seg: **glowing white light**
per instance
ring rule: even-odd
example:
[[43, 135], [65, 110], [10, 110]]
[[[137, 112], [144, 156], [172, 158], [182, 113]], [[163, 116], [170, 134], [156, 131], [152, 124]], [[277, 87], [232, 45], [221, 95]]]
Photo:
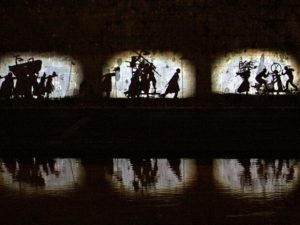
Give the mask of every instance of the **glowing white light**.
[[[9, 71], [9, 66], [16, 65], [16, 61], [15, 56], [18, 55], [24, 60], [19, 62], [19, 64], [27, 62], [28, 59], [33, 58], [36, 60], [42, 60], [42, 66], [39, 72], [39, 78], [45, 73], [50, 76], [54, 71], [58, 76], [53, 79], [54, 91], [50, 94], [50, 98], [61, 98], [78, 94], [79, 90], [79, 85], [82, 80], [82, 72], [80, 63], [76, 60], [69, 56], [61, 55], [54, 53], [46, 53], [28, 52], [25, 53], [11, 53], [1, 56], [0, 61], [0, 75], [3, 76], [7, 75]], [[0, 79], [0, 85], [1, 85], [4, 79]], [[41, 80], [38, 78], [38, 82]]]
[[[240, 86], [243, 82], [242, 78], [236, 74], [239, 70], [239, 65], [240, 61], [246, 62], [252, 61], [255, 68], [251, 69], [251, 74], [249, 79], [250, 87], [248, 94], [258, 94], [257, 90], [254, 86], [258, 83], [255, 78], [265, 67], [268, 73], [272, 73], [276, 67], [272, 68], [273, 63], [277, 63], [281, 65], [281, 69], [278, 69], [280, 74], [285, 71], [284, 67], [287, 66], [294, 69], [293, 76], [294, 74], [294, 84], [300, 88], [300, 71], [296, 62], [293, 58], [286, 53], [282, 52], [274, 52], [259, 50], [248, 50], [235, 53], [230, 53], [217, 59], [214, 64], [212, 70], [212, 92], [221, 94], [238, 93], [237, 91]], [[269, 85], [274, 85], [274, 89], [277, 90], [277, 82], [272, 83], [273, 79], [271, 74], [266, 78], [262, 78], [266, 80]], [[288, 75], [283, 75], [279, 77], [284, 87], [288, 79]], [[293, 89], [290, 84], [289, 90]], [[276, 91], [272, 92], [276, 94]], [[284, 92], [278, 93], [280, 94]]]
[[284, 161], [275, 160], [270, 163], [263, 160], [253, 159], [249, 160], [243, 164], [243, 163], [235, 159], [220, 159], [214, 160], [213, 169], [214, 180], [215, 180], [218, 187], [224, 190], [225, 189], [230, 193], [237, 194], [246, 197], [250, 195], [254, 197], [267, 197], [272, 198], [291, 191], [295, 189], [299, 181], [299, 165], [293, 160], [282, 160]]
[[[39, 193], [39, 194], [55, 192], [57, 194], [61, 191], [66, 192], [64, 191], [72, 190], [82, 185], [83, 179], [83, 169], [79, 160], [73, 159], [54, 159], [54, 164], [50, 165], [49, 163], [41, 165], [27, 164], [23, 164], [17, 163], [17, 161], [15, 165], [8, 165], [3, 162], [0, 163], [0, 186], [4, 186], [14, 191], [18, 191], [24, 193]], [[10, 167], [14, 167], [16, 169], [11, 171]], [[54, 166], [51, 168], [49, 167]]]
[[[178, 98], [184, 98], [193, 97], [195, 93], [196, 86], [196, 82], [195, 69], [192, 65], [189, 60], [182, 57], [182, 55], [171, 52], [149, 52], [149, 54], [143, 56], [156, 67], [155, 77], [157, 81], [156, 86], [156, 92], [162, 94], [165, 92], [168, 83], [178, 68], [181, 70], [178, 83], [180, 90], [178, 94]], [[103, 68], [103, 74], [111, 73], [115, 67], [120, 67], [120, 78], [112, 77], [112, 85], [111, 98], [126, 98], [124, 92], [128, 91], [131, 80], [132, 75], [132, 71], [129, 65], [132, 56], [136, 56], [138, 54], [133, 51], [128, 51], [116, 54], [107, 61]], [[153, 93], [155, 91], [151, 83], [149, 93]], [[151, 98], [159, 97], [159, 95], [150, 95]], [[165, 97], [172, 98], [173, 94], [170, 94]]]
[[196, 163], [192, 160], [181, 159], [176, 161], [176, 163], [172, 163], [166, 159], [149, 159], [149, 160], [137, 163], [128, 159], [113, 159], [113, 172], [112, 176], [107, 174], [107, 179], [111, 181], [112, 185], [115, 190], [123, 193], [132, 194], [169, 194], [184, 191], [184, 187], [188, 186], [195, 179], [196, 167]]

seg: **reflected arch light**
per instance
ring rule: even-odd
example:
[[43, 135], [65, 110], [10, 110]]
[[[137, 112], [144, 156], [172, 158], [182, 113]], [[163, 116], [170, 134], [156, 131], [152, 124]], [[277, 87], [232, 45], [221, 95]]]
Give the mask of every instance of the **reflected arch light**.
[[[212, 92], [219, 94], [246, 94], [247, 91], [239, 92], [239, 88], [243, 89], [242, 86], [244, 80], [241, 75], [236, 74], [242, 71], [246, 68], [246, 64], [250, 62], [252, 66], [250, 69], [249, 86], [248, 94], [254, 95], [261, 94], [283, 94], [287, 92], [279, 90], [277, 80], [274, 75], [274, 71], [278, 70], [280, 76], [280, 80], [284, 90], [288, 79], [288, 75], [280, 75], [286, 72], [284, 68], [286, 66], [294, 70], [293, 73], [294, 78], [293, 83], [300, 88], [300, 71], [297, 62], [292, 56], [287, 53], [283, 52], [261, 50], [257, 49], [258, 50], [251, 50], [228, 53], [228, 54], [219, 56], [213, 64], [212, 71]], [[269, 91], [264, 92], [264, 85], [259, 86], [256, 77], [264, 68], [267, 70], [268, 76], [262, 78], [266, 80]], [[289, 93], [296, 94], [295, 89], [289, 83]]]
[[[150, 98], [157, 98], [160, 96], [157, 94], [163, 94], [165, 91], [168, 83], [176, 71], [176, 69], [180, 69], [179, 80], [178, 82], [180, 90], [178, 94], [178, 98], [187, 98], [195, 96], [196, 84], [196, 75], [194, 66], [191, 64], [190, 60], [180, 54], [172, 52], [165, 52], [151, 51], [147, 52], [139, 51], [126, 51], [124, 52], [117, 53], [107, 60], [104, 65], [102, 73], [104, 75], [113, 72], [114, 68], [120, 67], [120, 72], [116, 76], [112, 77], [112, 89], [110, 97], [115, 98], [126, 98], [124, 92], [128, 91], [132, 76], [132, 69], [130, 66], [130, 62], [133, 56], [138, 56], [141, 52], [142, 57], [152, 64], [156, 67], [156, 71], [155, 76], [157, 82], [156, 85], [156, 95], [152, 95], [150, 94]], [[154, 92], [154, 88], [151, 82], [149, 93], [155, 93]], [[165, 97], [167, 98], [171, 98], [174, 96], [170, 94]], [[146, 96], [141, 95], [142, 98]]]
[[[0, 57], [0, 75], [3, 76], [7, 75], [10, 71], [9, 67], [13, 67], [17, 64], [24, 64], [24, 67], [28, 67], [30, 61], [41, 61], [41, 67], [37, 69], [38, 75], [37, 82], [40, 82], [41, 78], [44, 73], [48, 76], [53, 74], [54, 71], [58, 76], [53, 78], [53, 82], [52, 82], [54, 89], [49, 96], [51, 98], [61, 98], [74, 96], [79, 93], [80, 84], [83, 77], [81, 65], [79, 61], [67, 55], [63, 55], [51, 52], [47, 53], [29, 52], [22, 52], [18, 53], [8, 53]], [[0, 79], [0, 85], [3, 83], [4, 79]], [[15, 84], [16, 86], [16, 80], [14, 80]]]
[[170, 195], [182, 192], [191, 185], [196, 178], [196, 163], [194, 160], [186, 159], [166, 160], [168, 159], [145, 159], [141, 160], [119, 159], [113, 159], [113, 173], [105, 175], [111, 184], [112, 188], [123, 195], [125, 193], [130, 196], [133, 195]]
[[226, 159], [216, 159], [213, 164], [213, 172], [214, 180], [218, 188], [222, 189], [223, 191], [243, 197], [247, 197], [268, 198], [272, 199], [288, 193], [294, 190], [298, 186], [299, 180], [299, 163], [294, 160], [272, 160], [252, 159], [248, 160]]
[[73, 190], [81, 186], [84, 181], [84, 171], [80, 161], [76, 159], [59, 159], [59, 158], [48, 161], [38, 162], [34, 158], [28, 162], [23, 162], [16, 160], [12, 161], [0, 160], [0, 187], [2, 186], [12, 191], [20, 192], [26, 194], [46, 194], [53, 193], [57, 194], [62, 193]]

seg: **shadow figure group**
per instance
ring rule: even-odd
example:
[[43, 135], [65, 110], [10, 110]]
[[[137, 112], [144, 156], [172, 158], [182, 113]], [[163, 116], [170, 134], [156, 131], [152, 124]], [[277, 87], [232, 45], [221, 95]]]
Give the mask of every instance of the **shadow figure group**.
[[[278, 93], [276, 94], [285, 93], [293, 93], [298, 91], [298, 87], [294, 83], [294, 74], [293, 76], [294, 69], [288, 66], [284, 66], [284, 67], [280, 64], [274, 62], [271, 66], [271, 71], [268, 71], [266, 67], [264, 67], [258, 71], [255, 77], [256, 82], [258, 82], [251, 86], [256, 89], [256, 94], [271, 94]], [[244, 93], [248, 94], [250, 88], [250, 84], [249, 79], [251, 75], [251, 70], [258, 68], [256, 67], [252, 61], [239, 61], [239, 70], [236, 74], [236, 76], [240, 76], [243, 80], [241, 84], [236, 91], [239, 93]], [[283, 85], [282, 77], [287, 76], [285, 83]], [[289, 89], [291, 85], [292, 89]]]
[[[178, 68], [168, 83], [167, 82], [165, 93], [157, 93], [157, 78], [162, 76], [157, 72], [156, 67], [153, 63], [148, 60], [145, 56], [151, 54], [148, 52], [137, 52], [136, 55], [132, 56], [130, 61], [127, 61], [131, 70], [131, 77], [128, 90], [123, 93], [128, 98], [139, 98], [142, 96], [149, 98], [150, 96], [155, 97], [155, 96], [165, 98], [169, 94], [174, 94], [174, 98], [176, 99], [180, 90], [179, 83], [180, 75], [180, 69]], [[102, 83], [101, 84], [102, 92], [106, 98], [110, 98], [110, 94], [112, 90], [112, 77], [114, 77], [117, 82], [120, 78], [120, 67], [116, 67], [112, 73], [108, 73], [103, 75]]]
[[9, 66], [9, 70], [8, 74], [4, 76], [0, 76], [0, 79], [3, 79], [0, 89], [0, 96], [5, 99], [18, 98], [33, 98], [34, 96], [38, 98], [49, 98], [49, 95], [53, 92], [55, 88], [53, 84], [53, 78], [58, 76], [54, 71], [50, 76], [45, 73], [41, 76], [39, 76], [39, 71], [41, 70], [42, 60], [35, 60], [32, 58], [27, 61], [29, 62], [18, 64], [19, 57], [16, 60], [16, 64], [12, 66]]

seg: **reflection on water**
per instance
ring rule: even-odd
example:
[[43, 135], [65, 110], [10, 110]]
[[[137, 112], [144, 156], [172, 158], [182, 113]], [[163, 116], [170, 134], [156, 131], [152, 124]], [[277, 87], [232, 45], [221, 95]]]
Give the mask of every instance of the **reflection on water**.
[[168, 194], [181, 191], [195, 179], [196, 166], [194, 160], [180, 159], [152, 159], [113, 159], [113, 170], [112, 174], [107, 174], [107, 178], [111, 181], [113, 188], [130, 194], [134, 193], [151, 194], [161, 194], [165, 193]]
[[255, 197], [263, 197], [274, 198], [291, 191], [295, 189], [298, 183], [299, 177], [299, 164], [294, 160], [273, 160], [251, 159], [242, 160], [232, 159], [219, 159], [214, 161], [214, 178], [219, 186], [223, 189], [228, 189], [228, 191], [237, 194], [242, 194], [246, 197], [252, 196]]
[[12, 190], [19, 191], [26, 193], [41, 193], [55, 191], [64, 191], [76, 188], [82, 181], [82, 176], [83, 172], [79, 161], [74, 159], [44, 159], [31, 158], [27, 159], [2, 159], [0, 162], [0, 187], [3, 186]]
[[236, 225], [275, 224], [294, 225], [299, 224], [300, 197], [299, 180], [299, 164], [297, 160], [230, 159], [204, 160], [182, 159], [101, 159], [97, 158], [69, 159], [45, 159], [32, 158], [12, 160], [4, 159], [0, 161], [0, 215], [2, 224], [50, 224], [65, 224], [80, 225], [109, 224], [113, 225], [126, 224], [133, 224], [146, 225], [150, 224], [163, 225], [170, 224], [177, 225], [188, 224], [211, 225]]

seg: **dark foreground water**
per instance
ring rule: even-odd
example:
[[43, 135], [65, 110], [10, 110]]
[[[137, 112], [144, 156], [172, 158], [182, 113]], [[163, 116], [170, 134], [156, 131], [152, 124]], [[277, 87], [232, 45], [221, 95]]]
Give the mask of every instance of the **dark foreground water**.
[[0, 216], [1, 224], [69, 225], [100, 224], [123, 224], [127, 225], [160, 224], [204, 224], [300, 224], [300, 161], [295, 159], [215, 159], [211, 160], [189, 159], [107, 159], [103, 160], [91, 159], [54, 158], [56, 159], [25, 158], [21, 159], [0, 159]]

